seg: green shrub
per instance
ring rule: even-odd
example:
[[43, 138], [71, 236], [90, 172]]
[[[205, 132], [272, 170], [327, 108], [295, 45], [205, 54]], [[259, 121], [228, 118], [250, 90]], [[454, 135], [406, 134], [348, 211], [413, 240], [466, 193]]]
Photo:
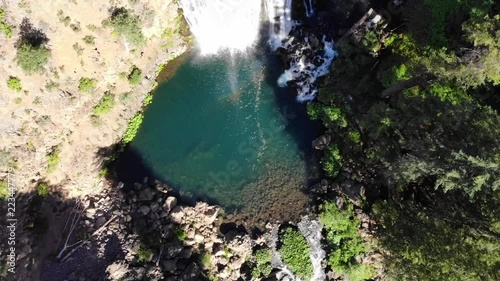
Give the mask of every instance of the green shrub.
[[337, 272], [346, 276], [352, 281], [359, 281], [369, 279], [373, 276], [374, 272], [373, 268], [357, 264], [354, 258], [369, 249], [365, 244], [358, 231], [360, 224], [359, 220], [353, 215], [353, 204], [347, 204], [346, 210], [339, 210], [334, 202], [327, 202], [321, 206], [320, 220], [324, 227], [327, 233], [326, 239], [329, 245], [332, 249], [329, 255], [328, 264], [334, 268]]
[[310, 256], [311, 250], [306, 240], [299, 231], [291, 228], [286, 228], [284, 232], [282, 233], [280, 238], [281, 246], [279, 249], [279, 252], [286, 266], [298, 277], [303, 280], [309, 280], [312, 276], [313, 272], [313, 268], [311, 263]]
[[174, 227], [172, 231], [172, 235], [173, 239], [177, 241], [182, 242], [187, 238], [187, 234], [182, 228], [178, 227]]
[[432, 20], [430, 22], [430, 34], [429, 43], [434, 47], [442, 47], [447, 45], [447, 39], [445, 33], [447, 22], [450, 17], [450, 15], [458, 11], [468, 1], [454, 0], [424, 0], [425, 5], [429, 8], [432, 16]]
[[141, 243], [138, 252], [137, 250], [137, 254], [139, 262], [145, 262], [150, 261], [153, 255], [153, 254], [152, 250], [143, 243]]
[[361, 142], [361, 136], [359, 132], [357, 131], [349, 131], [348, 134], [350, 140], [355, 143], [358, 144]]
[[141, 74], [142, 76], [142, 71], [138, 68], [136, 66], [132, 66], [128, 75], [127, 78], [130, 84], [135, 85], [140, 83], [142, 79]]
[[120, 9], [115, 11], [111, 17], [109, 23], [113, 29], [113, 34], [124, 37], [128, 43], [138, 47], [142, 47], [145, 43], [145, 39], [142, 32], [141, 27], [141, 23], [138, 17], [129, 11], [125, 9]]
[[14, 100], [15, 104], [21, 104], [23, 100], [22, 99], [21, 97], [16, 97]]
[[0, 200], [4, 200], [8, 199], [10, 195], [9, 196], [8, 182], [6, 181], [0, 181]]
[[94, 79], [86, 77], [82, 77], [79, 81], [79, 85], [78, 87], [81, 92], [88, 93], [94, 90], [95, 87], [97, 83], [98, 82]]
[[205, 269], [210, 269], [212, 266], [211, 261], [212, 263], [212, 258], [211, 254], [207, 251], [203, 251], [200, 255], [200, 265]]
[[47, 196], [49, 192], [48, 185], [46, 183], [42, 183], [38, 185], [36, 189], [38, 195], [39, 195], [43, 197]]
[[60, 161], [60, 150], [61, 149], [57, 148], [47, 155], [47, 169], [48, 173], [51, 173], [55, 171]]
[[269, 276], [272, 270], [271, 260], [272, 258], [272, 254], [270, 249], [268, 248], [263, 248], [265, 249], [260, 249], [256, 251], [255, 256], [255, 265], [253, 269], [252, 270], [252, 276], [256, 278]]
[[130, 121], [127, 128], [123, 138], [122, 141], [123, 144], [126, 144], [130, 142], [135, 138], [142, 123], [145, 116], [141, 113], [137, 113]]
[[66, 26], [70, 25], [71, 21], [71, 18], [69, 16], [65, 16], [63, 11], [62, 10], [58, 10], [57, 14], [58, 18], [61, 23], [64, 23], [65, 27]]
[[365, 34], [363, 38], [361, 39], [361, 43], [369, 50], [373, 52], [377, 52], [381, 49], [381, 45], [379, 41], [378, 37], [375, 31], [369, 29]]
[[90, 25], [86, 25], [86, 28], [90, 31], [94, 31], [98, 28], [94, 25], [92, 24], [88, 24]]
[[328, 107], [324, 106], [323, 109], [325, 116], [329, 122], [330, 122], [334, 123], [343, 128], [347, 127], [348, 123], [346, 118], [344, 114], [340, 108], [336, 107]]
[[130, 102], [133, 93], [131, 92], [125, 92], [121, 94], [119, 98], [121, 102], [126, 103]]
[[76, 52], [78, 56], [81, 56], [83, 54], [84, 48], [80, 46], [78, 42], [74, 43], [76, 44], [73, 44], [72, 48], [73, 46], [73, 48]]
[[82, 39], [86, 44], [91, 45], [95, 45], [95, 37], [91, 35], [87, 35]]
[[156, 70], [155, 75], [155, 77], [158, 77], [159, 75], [164, 69], [166, 65], [167, 64], [160, 64]]
[[5, 11], [2, 9], [0, 9], [0, 33], [4, 33], [5, 34], [7, 38], [11, 38], [13, 35], [13, 26], [9, 25], [4, 19]]
[[20, 79], [16, 77], [12, 77], [12, 76], [7, 80], [7, 84], [8, 88], [9, 88], [15, 91], [20, 92], [22, 91], [22, 88]]
[[23, 43], [17, 48], [17, 52], [16, 59], [17, 65], [21, 67], [25, 73], [30, 74], [37, 73], [43, 71], [44, 67], [48, 61], [50, 56], [50, 50], [43, 45], [37, 46], [33, 46], [28, 43]]
[[340, 171], [341, 166], [342, 162], [342, 157], [339, 149], [335, 146], [330, 146], [327, 151], [326, 151], [322, 161], [324, 171], [326, 172], [327, 176], [332, 177], [336, 177]]
[[409, 79], [412, 77], [411, 76], [408, 72], [408, 67], [404, 64], [402, 64], [398, 66], [395, 66], [385, 73], [384, 77], [382, 78], [382, 82], [383, 86], [387, 88], [400, 81]]
[[108, 168], [106, 167], [103, 168], [99, 171], [98, 176], [100, 178], [102, 178], [106, 176], [108, 172]]
[[148, 93], [146, 97], [145, 97], [143, 101], [143, 105], [146, 106], [152, 103], [153, 98], [153, 94], [151, 93], [152, 92]]
[[99, 102], [93, 109], [93, 114], [97, 116], [107, 113], [114, 107], [115, 103], [116, 103], [113, 95], [108, 92], [107, 91]]

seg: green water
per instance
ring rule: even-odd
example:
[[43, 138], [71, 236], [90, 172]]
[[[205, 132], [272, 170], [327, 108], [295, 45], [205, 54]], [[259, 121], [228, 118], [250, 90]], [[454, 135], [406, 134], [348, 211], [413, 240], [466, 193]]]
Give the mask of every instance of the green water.
[[307, 166], [300, 148], [304, 132], [296, 131], [295, 137], [290, 129], [298, 115], [285, 112], [279, 95], [293, 95], [289, 91], [276, 89], [272, 79], [266, 79], [271, 71], [259, 60], [253, 57], [226, 57], [198, 58], [192, 55], [184, 63], [179, 66], [171, 78], [158, 87], [152, 103], [145, 112], [144, 122], [130, 147], [141, 156], [144, 165], [149, 168], [155, 177], [167, 183], [185, 196], [195, 198], [205, 198], [228, 209], [259, 209], [263, 212], [274, 212], [273, 208], [285, 207], [294, 202], [298, 204], [304, 199], [300, 188], [305, 185], [307, 177]]

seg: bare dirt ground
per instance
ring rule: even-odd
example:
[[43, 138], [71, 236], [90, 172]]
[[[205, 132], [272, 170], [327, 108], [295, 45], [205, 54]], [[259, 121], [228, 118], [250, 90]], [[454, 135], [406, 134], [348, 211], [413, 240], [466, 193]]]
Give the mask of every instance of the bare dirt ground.
[[[62, 193], [71, 198], [99, 191], [99, 162], [96, 156], [99, 148], [110, 146], [120, 140], [126, 128], [128, 121], [140, 108], [144, 98], [154, 85], [154, 76], [158, 66], [185, 51], [185, 44], [174, 31], [173, 36], [161, 36], [168, 27], [175, 31], [178, 7], [174, 0], [130, 1], [74, 0], [70, 1], [54, 0], [36, 1], [30, 0], [16, 1], [2, 0], [0, 6], [5, 12], [4, 19], [15, 28], [11, 39], [0, 33], [0, 72], [4, 74], [0, 80], [0, 149], [7, 151], [16, 162], [15, 169], [18, 192], [29, 192], [40, 181], [45, 181], [52, 186], [59, 186]], [[51, 51], [51, 57], [42, 74], [25, 75], [15, 60], [16, 53], [15, 44], [19, 37], [19, 25], [24, 18], [28, 18], [35, 28], [41, 29], [49, 39], [48, 45]], [[112, 29], [102, 27], [101, 22], [109, 17], [112, 7], [125, 7], [140, 17], [147, 42], [143, 50], [133, 50], [124, 39], [112, 35]], [[102, 116], [98, 125], [91, 121], [92, 110], [106, 91], [111, 91], [117, 102], [112, 111]], [[145, 77], [139, 85], [131, 86], [126, 79], [120, 78], [119, 72], [128, 72], [132, 65], [138, 66]], [[97, 80], [97, 86], [92, 93], [87, 94], [79, 92], [78, 87], [80, 77], [89, 77]], [[60, 160], [54, 172], [47, 172], [47, 156], [56, 147], [60, 149]], [[21, 80], [22, 92], [17, 92], [7, 87], [8, 76], [17, 77]], [[70, 19], [70, 23], [80, 27], [77, 31], [60, 21], [60, 11]], [[95, 45], [88, 45], [81, 40], [87, 35], [95, 36]], [[59, 86], [49, 90], [45, 86], [50, 81], [58, 82]], [[73, 45], [77, 43], [83, 50], [79, 56]], [[120, 98], [125, 92], [132, 92], [127, 100]]]
[[[118, 142], [126, 129], [129, 119], [141, 108], [143, 99], [155, 86], [155, 77], [158, 67], [184, 52], [188, 48], [177, 32], [178, 7], [174, 0], [101, 1], [97, 0], [46, 0], [42, 1], [26, 0], [0, 0], [0, 8], [5, 12], [2, 20], [14, 27], [11, 39], [0, 33], [0, 95], [0, 158], [8, 153], [16, 178], [17, 204], [21, 206], [31, 198], [39, 182], [46, 182], [53, 192], [61, 195], [67, 203], [90, 194], [100, 193], [106, 185], [98, 175], [101, 168], [97, 154], [100, 148], [108, 147]], [[29, 253], [36, 266], [27, 269], [31, 276], [15, 277], [19, 280], [38, 280], [40, 263], [56, 250], [67, 216], [67, 212], [55, 210], [59, 204], [44, 203], [39, 211], [49, 219], [45, 235], [35, 242], [23, 231], [19, 230], [17, 235], [27, 243], [19, 245], [23, 253]], [[16, 63], [16, 43], [19, 38], [19, 26], [26, 17], [36, 29], [40, 29], [49, 39], [48, 46], [51, 51], [51, 57], [43, 73], [26, 75]], [[125, 7], [140, 18], [146, 43], [144, 48], [135, 50], [121, 37], [113, 36], [111, 27], [102, 27], [102, 21], [110, 17], [112, 8]], [[101, 115], [98, 123], [91, 121], [92, 110], [101, 99], [107, 90], [114, 96], [116, 104], [109, 113]], [[137, 85], [132, 86], [120, 73], [129, 73], [132, 64], [141, 69], [143, 80]], [[80, 77], [87, 77], [97, 80], [95, 90], [90, 93], [81, 93], [78, 88]], [[48, 171], [48, 155], [56, 148], [60, 150], [60, 158], [53, 172]], [[21, 80], [22, 91], [18, 92], [9, 88], [6, 83], [10, 76]], [[24, 212], [20, 207], [18, 217], [21, 221], [18, 229], [25, 229]], [[95, 37], [95, 45], [86, 44], [82, 39], [88, 35]], [[31, 243], [38, 244], [38, 249], [33, 252], [29, 250]], [[5, 171], [0, 170], [0, 181], [4, 181]], [[45, 87], [52, 81], [57, 87]], [[69, 17], [66, 23], [60, 17]]]

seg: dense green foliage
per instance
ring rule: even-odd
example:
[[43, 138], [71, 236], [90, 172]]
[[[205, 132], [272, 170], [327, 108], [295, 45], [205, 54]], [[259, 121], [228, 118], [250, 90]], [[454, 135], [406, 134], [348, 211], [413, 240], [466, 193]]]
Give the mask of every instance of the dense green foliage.
[[500, 280], [500, 249], [498, 245], [498, 237], [483, 234], [479, 231], [463, 226], [461, 221], [452, 221], [448, 218], [437, 215], [430, 209], [423, 208], [418, 203], [406, 202], [398, 206], [393, 203], [386, 202], [375, 205], [375, 215], [382, 223], [380, 241], [386, 249], [394, 253], [386, 259], [388, 269], [395, 280], [419, 280], [423, 281], [446, 280], [452, 281], [471, 280]]
[[360, 264], [355, 261], [355, 257], [367, 251], [368, 247], [359, 234], [358, 231], [360, 224], [359, 220], [353, 216], [353, 205], [348, 203], [344, 210], [339, 210], [334, 202], [327, 202], [321, 206], [320, 220], [324, 227], [327, 234], [326, 238], [331, 250], [328, 256], [328, 264], [337, 272], [346, 276], [351, 281], [360, 281], [370, 279], [374, 273], [374, 268]]
[[19, 66], [28, 74], [37, 73], [43, 71], [44, 67], [47, 63], [50, 57], [50, 50], [46, 47], [44, 45], [34, 46], [28, 43], [24, 43], [19, 46], [17, 50], [16, 61]]
[[49, 191], [48, 186], [46, 183], [42, 183], [38, 185], [36, 189], [38, 195], [43, 197], [48, 195]]
[[79, 85], [78, 88], [81, 92], [88, 93], [92, 92], [95, 89], [97, 82], [96, 80], [91, 78], [85, 77], [81, 77], [79, 81]]
[[97, 39], [93, 36], [91, 35], [87, 35], [82, 39], [86, 44], [91, 45], [95, 45], [95, 39]]
[[134, 139], [138, 132], [144, 118], [144, 115], [141, 113], [137, 113], [130, 121], [123, 137], [122, 142], [124, 144], [126, 144], [130, 142]]
[[107, 92], [106, 92], [99, 102], [93, 109], [93, 114], [97, 116], [107, 113], [113, 108], [116, 103], [114, 97], [111, 93]]
[[271, 261], [272, 257], [271, 249], [267, 248], [262, 248], [264, 249], [258, 249], [255, 253], [254, 258], [255, 256], [255, 264], [253, 269], [252, 270], [252, 275], [254, 278], [267, 277], [271, 273], [272, 269]]
[[[366, 210], [373, 208], [373, 216], [379, 224], [375, 237], [379, 247], [386, 253], [384, 261], [390, 280], [499, 280], [500, 218], [500, 119], [499, 113], [500, 57], [500, 6], [491, 1], [457, 0], [409, 0], [399, 17], [407, 23], [401, 28], [370, 33], [363, 37], [361, 44], [344, 42], [339, 47], [340, 56], [332, 63], [331, 74], [326, 78], [316, 101], [307, 106], [310, 118], [322, 120], [333, 141], [325, 151], [322, 162], [326, 175], [343, 179], [344, 175], [366, 187]], [[327, 239], [340, 250], [337, 256], [333, 246], [329, 261], [333, 268], [352, 260], [353, 255], [366, 250], [355, 247], [361, 243], [343, 246], [337, 240], [354, 236], [355, 220], [349, 217], [350, 209], [339, 211], [332, 207], [326, 212], [339, 226], [328, 226], [324, 221], [326, 229], [341, 228]]]
[[7, 87], [17, 92], [21, 92], [22, 90], [21, 82], [19, 78], [10, 76], [7, 82]]
[[325, 171], [328, 176], [333, 177], [337, 176], [340, 170], [341, 163], [342, 159], [342, 157], [338, 148], [333, 146], [326, 151], [323, 161], [323, 166]]
[[279, 252], [283, 261], [288, 268], [298, 277], [303, 280], [308, 280], [312, 277], [313, 269], [310, 258], [311, 249], [306, 240], [299, 231], [292, 228], [288, 226], [280, 235], [280, 239], [281, 247], [279, 248]]
[[121, 9], [116, 9], [113, 13], [108, 23], [113, 27], [113, 33], [117, 36], [123, 36], [127, 42], [137, 47], [141, 47], [145, 44], [145, 40], [144, 36], [142, 32], [142, 25], [138, 17], [129, 11], [123, 8]]

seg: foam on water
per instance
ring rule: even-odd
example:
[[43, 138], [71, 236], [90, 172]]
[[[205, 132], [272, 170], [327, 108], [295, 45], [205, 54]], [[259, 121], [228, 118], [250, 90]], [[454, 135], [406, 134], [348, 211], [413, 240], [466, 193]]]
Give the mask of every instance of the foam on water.
[[[323, 52], [315, 56], [313, 60], [309, 62], [306, 62], [306, 58], [302, 55], [308, 50], [313, 50], [307, 39], [292, 55], [292, 59], [290, 63], [290, 67], [278, 78], [278, 85], [285, 88], [289, 82], [294, 81], [297, 87], [297, 93], [298, 91], [297, 99], [299, 102], [303, 102], [313, 100], [318, 92], [317, 86], [315, 84], [318, 78], [329, 73], [329, 68], [333, 60], [337, 56], [337, 52], [333, 48], [334, 42], [326, 40], [325, 35], [322, 40], [324, 45]], [[293, 48], [293, 46], [284, 46], [289, 48]]]
[[[229, 50], [232, 54], [236, 52], [243, 52], [253, 47], [259, 36], [263, 15], [269, 26], [269, 45], [274, 52], [281, 47], [291, 51], [291, 60], [289, 68], [280, 76], [277, 82], [281, 87], [285, 87], [291, 82], [295, 83], [297, 90], [297, 101], [302, 102], [313, 100], [318, 92], [316, 82], [318, 78], [327, 74], [331, 63], [337, 54], [333, 49], [333, 41], [328, 41], [324, 36], [322, 42], [324, 47], [322, 53], [316, 52], [314, 59], [306, 58], [305, 54], [309, 54], [314, 51], [307, 37], [303, 37], [305, 42], [297, 42], [289, 33], [301, 24], [292, 20], [292, 0], [196, 0], [180, 0], [179, 5], [183, 9], [185, 17], [196, 40], [202, 55], [217, 53], [224, 50]], [[315, 15], [313, 0], [303, 0], [306, 16], [311, 17]], [[235, 90], [237, 82], [233, 73], [227, 73]], [[228, 71], [234, 72], [233, 68]]]

